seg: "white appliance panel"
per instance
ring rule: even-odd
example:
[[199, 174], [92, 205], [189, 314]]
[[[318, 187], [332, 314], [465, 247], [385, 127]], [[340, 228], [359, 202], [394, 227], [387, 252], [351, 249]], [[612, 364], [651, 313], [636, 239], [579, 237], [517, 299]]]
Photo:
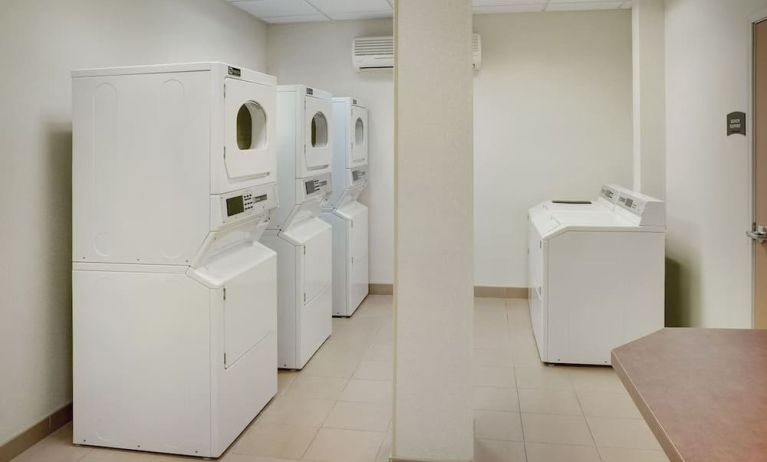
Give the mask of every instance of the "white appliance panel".
[[272, 117], [276, 117], [276, 96], [273, 86], [256, 83], [238, 79], [226, 78], [225, 104], [226, 144], [225, 159], [226, 169], [229, 176], [235, 179], [251, 178], [258, 179], [258, 183], [272, 182], [276, 181], [276, 158], [274, 154], [276, 143], [276, 124], [271, 122]]
[[211, 396], [210, 392], [211, 358], [210, 305], [209, 290], [182, 274], [142, 273], [94, 271], [73, 271], [73, 381], [74, 443], [81, 444], [192, 455], [211, 455]]
[[[208, 197], [209, 193], [210, 85], [208, 72], [187, 72], [183, 73], [74, 78], [73, 118], [74, 122], [73, 141], [75, 153], [73, 157], [73, 260], [80, 261], [163, 264], [187, 264], [195, 254], [209, 229]], [[135, 187], [137, 180], [142, 187]]]
[[352, 105], [349, 132], [351, 140], [351, 157], [349, 160], [349, 167], [368, 164], [368, 109], [357, 105]]
[[332, 115], [332, 103], [328, 99], [309, 96], [305, 96], [304, 123], [304, 168], [300, 176], [304, 177], [330, 171], [330, 165], [333, 146]]
[[351, 258], [349, 262], [349, 306], [352, 314], [368, 294], [369, 288], [368, 224], [368, 208], [359, 202], [354, 202], [341, 209], [343, 213], [348, 215], [350, 219], [349, 241]]

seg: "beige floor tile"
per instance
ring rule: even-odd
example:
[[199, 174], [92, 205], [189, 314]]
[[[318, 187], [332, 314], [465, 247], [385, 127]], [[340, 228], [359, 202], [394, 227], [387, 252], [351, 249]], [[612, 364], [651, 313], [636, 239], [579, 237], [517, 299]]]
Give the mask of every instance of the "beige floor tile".
[[612, 368], [606, 367], [570, 367], [568, 371], [571, 377], [574, 387], [579, 391], [603, 391], [619, 393], [627, 393], [625, 389]]
[[[266, 457], [248, 455], [229, 452], [219, 459], [220, 462], [295, 462], [295, 460]], [[178, 462], [189, 462], [189, 459], [184, 459]], [[192, 459], [193, 462], [196, 459]]]
[[474, 364], [474, 387], [499, 387], [510, 388], [515, 387], [515, 372], [513, 367], [493, 367], [481, 366]]
[[287, 389], [298, 376], [298, 371], [287, 371], [279, 370], [278, 373], [278, 395], [284, 393]]
[[528, 462], [600, 462], [600, 458], [596, 448], [591, 446], [563, 445], [535, 443], [525, 443]]
[[374, 462], [383, 441], [385, 433], [322, 428], [317, 435], [304, 456], [305, 460], [321, 462]]
[[571, 390], [564, 390], [528, 389], [524, 388], [519, 390], [520, 411], [527, 413], [542, 413], [568, 415], [582, 415], [582, 411], [577, 398], [575, 392]]
[[384, 432], [388, 429], [392, 414], [392, 407], [387, 404], [379, 404], [359, 402], [350, 402], [338, 401], [324, 422], [323, 427], [353, 430], [373, 431]]
[[474, 387], [474, 409], [482, 410], [509, 411], [519, 412], [519, 404], [516, 388], [484, 387]]
[[524, 444], [520, 442], [493, 440], [489, 440], [475, 439], [474, 450], [474, 462], [526, 462]]
[[89, 447], [81, 446], [76, 446], [72, 444], [72, 424], [69, 423], [13, 459], [13, 462], [74, 462], [80, 460], [92, 450]]
[[320, 427], [334, 406], [335, 402], [330, 400], [293, 399], [283, 395], [271, 403], [258, 419], [258, 422], [282, 424], [287, 424], [308, 427]]
[[289, 388], [284, 394], [291, 399], [307, 399], [336, 400], [344, 389], [348, 380], [344, 378], [325, 377], [302, 375], [293, 381]]
[[475, 325], [474, 332], [474, 344], [475, 348], [511, 348], [512, 344], [511, 334], [506, 324], [481, 324]]
[[520, 414], [515, 412], [506, 412], [479, 410], [475, 410], [475, 437], [479, 439], [516, 441], [524, 441], [522, 429]]
[[370, 345], [367, 349], [363, 358], [364, 360], [375, 361], [386, 361], [391, 362], [393, 359], [393, 345], [389, 344], [377, 344], [375, 343]]
[[382, 404], [391, 404], [393, 396], [393, 386], [391, 381], [363, 380], [352, 379], [347, 384], [340, 396], [338, 400], [353, 402], [364, 402]]
[[547, 366], [545, 367], [515, 367], [518, 388], [528, 388], [558, 390], [573, 390], [573, 385], [567, 370], [559, 366]]
[[494, 367], [509, 367], [513, 365], [513, 353], [511, 347], [505, 348], [474, 348], [474, 363], [481, 366]]
[[522, 418], [525, 441], [533, 443], [546, 443], [580, 445], [593, 446], [594, 443], [587, 424], [583, 416], [571, 416], [547, 414], [522, 414]]
[[668, 462], [669, 460], [667, 456], [661, 451], [657, 450], [644, 450], [620, 448], [607, 448], [603, 447], [599, 449], [603, 462]]
[[540, 368], [545, 366], [541, 361], [536, 345], [521, 345], [514, 341], [513, 346], [513, 363], [515, 366], [534, 367]]
[[341, 357], [335, 356], [331, 353], [320, 355], [315, 355], [301, 372], [304, 375], [341, 378], [350, 378], [360, 363], [362, 357], [352, 354], [347, 354]]
[[589, 416], [604, 417], [627, 418], [641, 418], [641, 415], [630, 396], [626, 393], [617, 393], [601, 391], [583, 390], [577, 392], [578, 397], [585, 415]]
[[157, 458], [170, 456], [162, 456], [155, 454], [137, 451], [122, 450], [112, 449], [94, 448], [79, 460], [82, 462], [152, 462]]
[[377, 455], [376, 462], [388, 462], [390, 461], [392, 445], [392, 435], [390, 431], [385, 435], [380, 448]]
[[623, 419], [596, 417], [587, 417], [588, 424], [598, 447], [613, 447], [635, 449], [640, 449], [661, 450], [661, 448], [651, 431], [642, 419]]
[[365, 360], [360, 363], [357, 369], [353, 374], [353, 378], [357, 380], [372, 380], [391, 381], [393, 373], [393, 363], [386, 361], [369, 361]]
[[317, 433], [318, 427], [299, 427], [301, 426], [257, 422], [240, 437], [237, 442], [229, 451], [233, 453], [257, 456], [291, 459], [300, 459]]

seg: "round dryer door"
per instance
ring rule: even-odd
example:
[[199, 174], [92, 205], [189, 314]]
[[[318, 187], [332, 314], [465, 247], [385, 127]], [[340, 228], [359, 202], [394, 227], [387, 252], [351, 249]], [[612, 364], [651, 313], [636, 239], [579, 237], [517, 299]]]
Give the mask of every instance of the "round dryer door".
[[274, 114], [276, 99], [274, 87], [242, 80], [227, 78], [226, 83], [225, 106], [226, 142], [225, 163], [228, 176], [233, 179], [261, 179], [265, 182], [274, 181], [276, 164], [276, 140]]
[[368, 113], [367, 109], [359, 106], [352, 106], [351, 117], [351, 125], [350, 129], [351, 137], [351, 158], [349, 161], [351, 166], [362, 165], [367, 164], [368, 160]]
[[332, 152], [332, 136], [330, 115], [332, 110], [332, 106], [330, 101], [306, 95], [305, 128], [305, 150], [303, 171], [297, 172], [301, 176], [305, 176], [329, 172]]

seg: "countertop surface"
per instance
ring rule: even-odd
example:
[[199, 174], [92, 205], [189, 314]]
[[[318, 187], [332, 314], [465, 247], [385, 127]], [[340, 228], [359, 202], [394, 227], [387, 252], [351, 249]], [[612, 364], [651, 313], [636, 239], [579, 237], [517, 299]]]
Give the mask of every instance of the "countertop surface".
[[612, 364], [666, 453], [672, 462], [767, 461], [767, 331], [728, 329], [678, 329], [667, 328], [616, 349], [612, 352]]

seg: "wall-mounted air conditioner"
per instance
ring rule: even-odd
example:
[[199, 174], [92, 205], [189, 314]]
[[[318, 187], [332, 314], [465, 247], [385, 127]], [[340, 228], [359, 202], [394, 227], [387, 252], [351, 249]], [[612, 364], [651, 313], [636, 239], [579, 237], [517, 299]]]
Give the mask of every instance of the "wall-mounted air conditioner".
[[[373, 37], [358, 37], [353, 40], [352, 54], [354, 68], [358, 71], [363, 71], [387, 69], [392, 69], [394, 66], [394, 45], [392, 36], [377, 36]], [[473, 34], [472, 39], [472, 44], [473, 66], [474, 70], [479, 70], [481, 63], [481, 39], [479, 34]]]

